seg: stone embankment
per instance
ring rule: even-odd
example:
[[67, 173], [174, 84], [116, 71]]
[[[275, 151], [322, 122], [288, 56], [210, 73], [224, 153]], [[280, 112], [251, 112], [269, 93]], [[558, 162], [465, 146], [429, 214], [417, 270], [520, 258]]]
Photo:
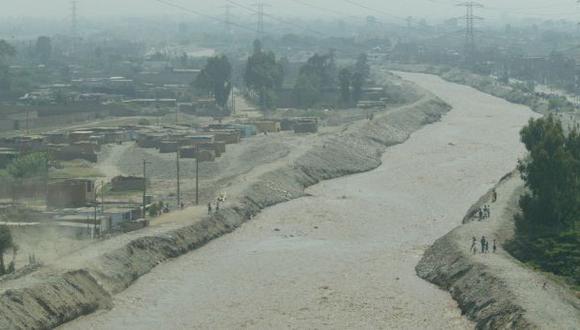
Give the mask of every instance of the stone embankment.
[[53, 266], [15, 281], [9, 290], [4, 290], [0, 296], [0, 329], [43, 329], [56, 327], [69, 321], [112, 305], [112, 296], [126, 289], [139, 278], [161, 263], [196, 249], [213, 239], [231, 232], [263, 209], [276, 204], [304, 196], [306, 188], [321, 181], [351, 174], [372, 170], [381, 164], [381, 156], [387, 147], [404, 142], [411, 134], [425, 125], [438, 121], [450, 108], [447, 104], [431, 96], [427, 96], [417, 103], [375, 116], [374, 121], [361, 121], [345, 126], [341, 132], [321, 137], [320, 143], [289, 162], [282, 162], [271, 170], [255, 176], [240, 186], [230, 188], [240, 190], [235, 196], [240, 196], [217, 214], [200, 220], [190, 225], [159, 234], [137, 238], [118, 248], [81, 262], [82, 266], [59, 267]]

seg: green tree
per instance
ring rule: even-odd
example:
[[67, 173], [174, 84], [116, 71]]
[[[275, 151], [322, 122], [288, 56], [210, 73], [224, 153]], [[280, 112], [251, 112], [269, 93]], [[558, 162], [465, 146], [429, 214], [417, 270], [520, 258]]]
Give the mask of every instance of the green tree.
[[36, 46], [35, 48], [36, 54], [41, 62], [41, 63], [46, 64], [48, 63], [51, 57], [52, 51], [52, 43], [50, 37], [44, 36], [39, 36], [36, 42]]
[[367, 54], [363, 53], [358, 56], [357, 61], [355, 65], [355, 71], [361, 74], [362, 76], [365, 80], [369, 78], [370, 76], [370, 66], [368, 63], [368, 58]]
[[521, 139], [529, 153], [529, 157], [519, 162], [519, 170], [529, 192], [521, 198], [520, 203], [523, 213], [522, 221], [518, 222], [519, 228], [531, 236], [550, 234], [555, 234], [574, 229], [580, 217], [580, 138], [577, 129], [566, 135], [560, 121], [551, 116], [531, 121], [521, 132]]
[[319, 76], [314, 73], [310, 72], [302, 72], [298, 77], [295, 86], [294, 90], [294, 94], [298, 101], [298, 103], [304, 107], [309, 107], [313, 106], [322, 99], [321, 85], [321, 81]]
[[365, 79], [363, 73], [356, 71], [352, 76], [352, 98], [355, 103], [357, 103], [362, 98], [363, 92], [363, 87], [365, 83]]
[[352, 75], [351, 71], [347, 68], [344, 68], [340, 70], [339, 75], [339, 82], [341, 97], [343, 102], [347, 104], [350, 103], [351, 97], [351, 83]]
[[17, 158], [13, 161], [7, 166], [7, 173], [11, 176], [16, 179], [23, 179], [37, 176], [42, 175], [46, 173], [48, 161], [48, 155], [45, 153], [32, 153], [30, 154], [24, 155]]
[[9, 90], [11, 86], [11, 81], [9, 72], [8, 67], [5, 61], [10, 57], [14, 56], [16, 53], [15, 49], [8, 43], [4, 40], [0, 40], [0, 90]]
[[333, 52], [323, 55], [314, 54], [300, 69], [299, 75], [295, 84], [294, 91], [298, 103], [303, 106], [311, 106], [321, 101], [324, 90], [333, 90], [336, 86], [336, 66]]
[[6, 269], [4, 259], [4, 255], [9, 249], [14, 248], [14, 244], [11, 232], [8, 226], [4, 225], [0, 225], [0, 275], [6, 274]]
[[244, 76], [244, 80], [247, 87], [258, 95], [259, 99], [259, 104], [262, 109], [266, 109], [268, 107], [272, 107], [274, 102], [273, 98], [274, 94], [274, 90], [282, 87], [284, 76], [283, 66], [277, 61], [274, 52], [264, 52], [260, 41], [256, 40], [254, 43], [254, 52], [248, 59]]
[[228, 59], [225, 55], [219, 55], [214, 57], [209, 58], [205, 66], [197, 77], [194, 83], [194, 86], [210, 93], [214, 96], [218, 105], [225, 108], [229, 98], [232, 88], [231, 78], [232, 74], [232, 67]]

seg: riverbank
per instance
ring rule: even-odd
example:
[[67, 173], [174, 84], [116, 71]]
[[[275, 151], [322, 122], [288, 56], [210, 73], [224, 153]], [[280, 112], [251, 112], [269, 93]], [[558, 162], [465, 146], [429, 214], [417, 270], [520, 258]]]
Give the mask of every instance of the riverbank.
[[[514, 328], [519, 329], [539, 328], [544, 329], [575, 329], [580, 323], [580, 302], [567, 287], [549, 276], [530, 269], [503, 250], [502, 246], [514, 237], [514, 217], [519, 211], [518, 202], [523, 190], [523, 183], [516, 172], [504, 178], [495, 188], [499, 196], [496, 202], [492, 203], [489, 193], [480, 199], [468, 213], [465, 219], [465, 223], [440, 239], [426, 252], [416, 269], [419, 276], [450, 292], [464, 313], [477, 324], [476, 328], [481, 329]], [[477, 222], [472, 211], [485, 204], [491, 205], [491, 218]], [[491, 242], [496, 241], [499, 249], [483, 255], [479, 249], [479, 239], [484, 236]], [[471, 252], [472, 237], [476, 237], [478, 250], [475, 254]]]
[[[477, 202], [468, 210], [463, 220], [464, 224], [443, 237], [430, 247], [421, 260], [416, 269], [419, 276], [450, 292], [464, 313], [476, 323], [476, 327], [482, 329], [507, 328], [551, 328], [574, 329], [580, 322], [580, 304], [566, 285], [548, 275], [533, 271], [501, 249], [504, 243], [512, 239], [514, 234], [513, 216], [519, 211], [518, 200], [523, 188], [523, 184], [516, 173], [511, 173], [501, 179], [497, 187], [501, 197], [497, 203], [492, 204], [492, 218], [483, 222], [473, 221], [476, 210], [485, 204], [491, 204], [491, 188], [479, 197]], [[496, 240], [500, 247], [498, 254], [480, 255], [471, 255], [470, 250], [473, 236], [479, 240], [483, 234], [491, 241]]]
[[0, 298], [0, 328], [52, 328], [103, 308], [111, 308], [114, 295], [126, 289], [142, 276], [164, 262], [198, 248], [215, 238], [231, 232], [269, 206], [304, 196], [304, 189], [323, 180], [374, 169], [381, 164], [381, 156], [387, 147], [404, 142], [414, 132], [425, 125], [438, 121], [449, 109], [448, 105], [428, 94], [421, 101], [376, 116], [372, 122], [361, 121], [346, 125], [337, 133], [321, 135], [307, 145], [279, 160], [257, 167], [232, 181], [226, 191], [230, 199], [224, 208], [209, 218], [201, 216], [202, 210], [197, 208], [181, 213], [182, 218], [194, 213], [200, 217], [186, 225], [184, 221], [154, 228], [127, 235], [84, 250], [75, 255], [71, 255], [28, 276], [2, 285], [3, 292]]

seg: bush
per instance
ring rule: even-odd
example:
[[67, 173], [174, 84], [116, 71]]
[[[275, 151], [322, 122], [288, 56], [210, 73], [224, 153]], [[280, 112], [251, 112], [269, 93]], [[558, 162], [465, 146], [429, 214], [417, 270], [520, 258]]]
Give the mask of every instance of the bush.
[[522, 261], [536, 268], [570, 279], [573, 285], [580, 289], [580, 232], [566, 232], [561, 234], [534, 238], [521, 237], [517, 240], [509, 243], [506, 246], [509, 252]]

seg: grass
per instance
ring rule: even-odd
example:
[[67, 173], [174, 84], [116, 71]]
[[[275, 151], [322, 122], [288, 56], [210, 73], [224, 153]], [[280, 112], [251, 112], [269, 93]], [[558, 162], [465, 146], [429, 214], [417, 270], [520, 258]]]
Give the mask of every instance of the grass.
[[554, 274], [565, 279], [568, 284], [576, 291], [580, 291], [580, 232], [569, 232], [556, 235], [534, 238], [519, 237], [505, 246], [511, 254], [529, 266], [535, 269]]
[[69, 162], [62, 162], [59, 164], [63, 167], [52, 170], [50, 174], [51, 178], [67, 179], [78, 178], [95, 179], [104, 177], [103, 173], [102, 173], [91, 164], [85, 162], [79, 161], [73, 161]]

